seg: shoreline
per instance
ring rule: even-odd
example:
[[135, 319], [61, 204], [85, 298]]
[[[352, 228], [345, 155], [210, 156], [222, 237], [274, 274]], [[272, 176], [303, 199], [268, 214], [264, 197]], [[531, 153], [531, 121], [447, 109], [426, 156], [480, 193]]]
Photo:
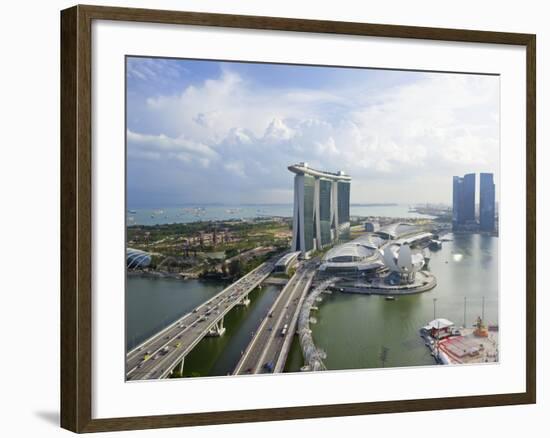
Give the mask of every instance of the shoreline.
[[388, 286], [382, 287], [379, 285], [370, 285], [366, 283], [351, 285], [342, 284], [333, 286], [332, 289], [342, 293], [351, 293], [369, 295], [378, 295], [385, 296], [412, 295], [422, 293], [431, 290], [437, 286], [437, 278], [431, 273], [422, 271], [417, 274], [421, 274], [426, 278], [427, 282], [419, 285]]

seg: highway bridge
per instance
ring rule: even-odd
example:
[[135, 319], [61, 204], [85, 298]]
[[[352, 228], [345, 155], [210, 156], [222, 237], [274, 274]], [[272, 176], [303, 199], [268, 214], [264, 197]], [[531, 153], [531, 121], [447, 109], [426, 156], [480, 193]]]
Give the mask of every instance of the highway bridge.
[[274, 373], [283, 372], [285, 364], [295, 331], [299, 312], [305, 297], [315, 274], [315, 260], [310, 260], [300, 267], [279, 295], [261, 324], [247, 348], [244, 352], [235, 369], [233, 374], [251, 374]]
[[184, 359], [191, 350], [206, 336], [221, 336], [224, 332], [224, 316], [237, 305], [249, 305], [248, 294], [258, 286], [271, 274], [278, 259], [275, 258], [264, 263], [226, 288], [216, 295], [190, 312], [180, 318], [127, 353], [126, 360], [126, 380], [137, 380], [158, 379], [167, 378], [178, 364], [183, 371]]

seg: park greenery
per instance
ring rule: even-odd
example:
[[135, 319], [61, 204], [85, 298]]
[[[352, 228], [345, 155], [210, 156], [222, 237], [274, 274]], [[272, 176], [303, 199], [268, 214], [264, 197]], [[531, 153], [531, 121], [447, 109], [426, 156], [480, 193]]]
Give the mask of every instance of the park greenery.
[[[231, 280], [246, 274], [274, 255], [288, 249], [291, 236], [291, 221], [258, 219], [247, 221], [208, 221], [188, 223], [149, 225], [131, 225], [127, 227], [127, 247], [142, 250], [150, 254], [152, 259], [148, 269], [153, 271], [190, 274], [203, 278]], [[219, 238], [213, 239], [214, 232]]]

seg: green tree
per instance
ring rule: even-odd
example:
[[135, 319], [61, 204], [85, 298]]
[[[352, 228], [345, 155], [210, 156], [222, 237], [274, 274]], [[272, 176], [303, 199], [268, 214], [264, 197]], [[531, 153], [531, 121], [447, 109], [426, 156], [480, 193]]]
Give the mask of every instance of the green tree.
[[230, 262], [229, 267], [229, 272], [230, 276], [235, 277], [241, 276], [242, 272], [242, 265], [240, 259], [235, 259]]

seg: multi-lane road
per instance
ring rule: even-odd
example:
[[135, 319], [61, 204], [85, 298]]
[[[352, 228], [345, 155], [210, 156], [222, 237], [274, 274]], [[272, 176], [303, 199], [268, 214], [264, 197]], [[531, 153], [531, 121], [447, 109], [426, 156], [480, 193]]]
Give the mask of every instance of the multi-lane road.
[[197, 345], [202, 338], [223, 328], [223, 318], [231, 309], [243, 301], [249, 293], [264, 281], [273, 271], [276, 260], [270, 260], [226, 288], [215, 296], [196, 308], [190, 313], [186, 314], [126, 354], [126, 380], [140, 380], [166, 378], [177, 364], [182, 362], [187, 354]]
[[310, 261], [299, 268], [292, 278], [281, 292], [255, 334], [236, 367], [233, 374], [254, 374], [278, 372], [282, 371], [295, 330], [297, 317], [301, 304], [315, 274], [314, 262]]

